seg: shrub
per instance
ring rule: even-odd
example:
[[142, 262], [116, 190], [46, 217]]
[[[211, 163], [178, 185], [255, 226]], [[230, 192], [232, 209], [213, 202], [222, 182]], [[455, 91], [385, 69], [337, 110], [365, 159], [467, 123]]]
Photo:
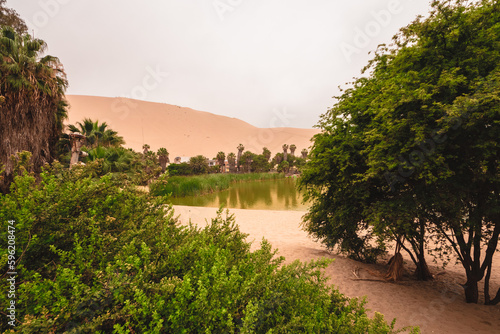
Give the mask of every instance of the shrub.
[[187, 163], [182, 163], [178, 164], [170, 164], [167, 168], [168, 174], [172, 176], [183, 176], [192, 175], [193, 173], [191, 166]]
[[[119, 188], [118, 183], [108, 176], [95, 178], [93, 165], [66, 170], [57, 164], [43, 172], [38, 183], [31, 174], [15, 177], [10, 194], [0, 196], [0, 221], [4, 232], [8, 220], [15, 220], [19, 261], [17, 265], [20, 280], [17, 289], [17, 331], [23, 333], [53, 332], [58, 333], [213, 333], [294, 332], [385, 333], [393, 331], [394, 324], [388, 325], [379, 314], [373, 319], [368, 318], [361, 302], [350, 300], [328, 285], [321, 271], [329, 262], [324, 260], [303, 264], [297, 261], [287, 266], [266, 241], [262, 241], [260, 249], [252, 252], [244, 234], [240, 232], [232, 216], [221, 212], [203, 230], [192, 225], [179, 226], [174, 218], [172, 209], [160, 198], [154, 198], [126, 186]], [[6, 238], [1, 238], [1, 267], [6, 272]], [[14, 332], [3, 321], [1, 332]], [[0, 301], [4, 306], [8, 302], [6, 294], [0, 294]], [[1, 280], [3, 290], [7, 281]]]

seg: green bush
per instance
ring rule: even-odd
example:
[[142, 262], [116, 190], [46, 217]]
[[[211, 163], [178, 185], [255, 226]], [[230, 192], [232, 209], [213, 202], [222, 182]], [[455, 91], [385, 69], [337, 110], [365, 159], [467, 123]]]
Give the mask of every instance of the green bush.
[[167, 168], [167, 171], [170, 176], [183, 176], [192, 175], [193, 173], [191, 166], [187, 163], [174, 164], [170, 164]]
[[[387, 333], [393, 331], [394, 324], [388, 325], [379, 314], [373, 319], [368, 318], [361, 302], [350, 300], [328, 285], [321, 271], [329, 262], [324, 260], [303, 264], [297, 261], [287, 266], [266, 241], [262, 241], [260, 249], [252, 252], [244, 234], [239, 231], [232, 216], [219, 213], [206, 228], [200, 229], [192, 225], [180, 226], [173, 217], [173, 212], [162, 197], [155, 198], [118, 183], [110, 177], [95, 178], [95, 165], [80, 166], [68, 171], [57, 164], [41, 173], [39, 182], [29, 173], [15, 177], [10, 194], [0, 196], [0, 223], [6, 232], [8, 220], [15, 220], [18, 264], [17, 320], [16, 332], [23, 333], [320, 333]], [[6, 237], [2, 237], [0, 267], [7, 272]], [[2, 332], [15, 332], [3, 321], [0, 326]], [[7, 305], [7, 295], [1, 293], [0, 304]], [[6, 280], [2, 280], [1, 288], [7, 291]]]

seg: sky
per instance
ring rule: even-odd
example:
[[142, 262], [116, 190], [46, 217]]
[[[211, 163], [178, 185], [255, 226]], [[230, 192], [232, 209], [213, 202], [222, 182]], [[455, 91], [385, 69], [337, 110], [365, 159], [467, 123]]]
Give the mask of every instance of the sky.
[[172, 104], [241, 119], [257, 127], [288, 127], [309, 128], [318, 123], [319, 117], [335, 104], [334, 96], [339, 96], [339, 89], [361, 75], [361, 70], [373, 56], [368, 53], [384, 42], [388, 44], [400, 28], [407, 25], [419, 15], [427, 16], [430, 6], [429, 0], [199, 0], [85, 0], [7, 0], [7, 6], [15, 9], [27, 23], [31, 33], [47, 42], [48, 46], [47, 54], [58, 57], [64, 66], [69, 82], [68, 94], [134, 98], [147, 101]]

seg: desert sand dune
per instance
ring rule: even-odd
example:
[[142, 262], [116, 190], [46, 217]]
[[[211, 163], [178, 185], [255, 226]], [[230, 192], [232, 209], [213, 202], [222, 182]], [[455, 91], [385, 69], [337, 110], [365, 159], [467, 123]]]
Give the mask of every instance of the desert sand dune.
[[[125, 146], [141, 152], [143, 144], [148, 144], [154, 152], [161, 147], [167, 148], [171, 158], [178, 156], [188, 157], [200, 154], [212, 159], [219, 151], [237, 153], [236, 147], [241, 143], [245, 146], [245, 150], [249, 150], [255, 153], [262, 153], [263, 146], [269, 148], [273, 155], [282, 151], [282, 144], [295, 144], [297, 148], [296, 155], [303, 149], [311, 146], [310, 138], [320, 130], [278, 127], [274, 128], [258, 128], [238, 119], [167, 104], [147, 102], [123, 98], [113, 98], [88, 96], [71, 95], [67, 96], [70, 106], [68, 124], [74, 124], [86, 118], [108, 123], [110, 127], [124, 137], [126, 142]], [[287, 123], [276, 116], [270, 114], [270, 127]]]

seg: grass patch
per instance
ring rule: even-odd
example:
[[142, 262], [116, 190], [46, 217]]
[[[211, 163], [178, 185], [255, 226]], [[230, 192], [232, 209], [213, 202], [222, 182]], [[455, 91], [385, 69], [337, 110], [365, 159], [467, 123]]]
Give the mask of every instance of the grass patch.
[[268, 180], [285, 178], [285, 175], [281, 173], [249, 173], [247, 174], [214, 174], [194, 176], [175, 176], [169, 177], [165, 183], [151, 187], [151, 193], [156, 196], [164, 196], [169, 194], [173, 197], [182, 197], [207, 194], [218, 191], [228, 189], [232, 183]]

